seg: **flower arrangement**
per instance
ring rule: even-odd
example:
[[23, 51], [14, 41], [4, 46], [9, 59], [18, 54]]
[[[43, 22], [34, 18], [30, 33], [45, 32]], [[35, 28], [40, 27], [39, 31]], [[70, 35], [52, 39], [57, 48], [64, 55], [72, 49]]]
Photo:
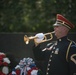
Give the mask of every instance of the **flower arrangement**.
[[41, 71], [37, 68], [35, 63], [32, 58], [31, 58], [27, 57], [29, 58], [24, 58], [21, 60], [20, 61], [18, 65], [13, 69], [10, 75], [42, 75], [40, 73]]
[[9, 58], [7, 58], [5, 53], [1, 52], [0, 53], [0, 75], [8, 75], [9, 73], [9, 66], [10, 62]]

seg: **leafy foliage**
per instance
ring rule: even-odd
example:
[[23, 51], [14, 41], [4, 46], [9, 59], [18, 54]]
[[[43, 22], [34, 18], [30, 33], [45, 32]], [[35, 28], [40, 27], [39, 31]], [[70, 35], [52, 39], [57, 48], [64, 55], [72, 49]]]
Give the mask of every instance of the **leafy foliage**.
[[[75, 19], [76, 20], [75, 14], [76, 12], [75, 8], [76, 6], [76, 0], [61, 0], [63, 1], [59, 0], [0, 0], [0, 32], [44, 32], [53, 31], [53, 27], [52, 26], [54, 22], [55, 24], [56, 14], [58, 13], [63, 15], [68, 19], [74, 24], [76, 23]], [[76, 29], [75, 27], [73, 30], [74, 32]]]

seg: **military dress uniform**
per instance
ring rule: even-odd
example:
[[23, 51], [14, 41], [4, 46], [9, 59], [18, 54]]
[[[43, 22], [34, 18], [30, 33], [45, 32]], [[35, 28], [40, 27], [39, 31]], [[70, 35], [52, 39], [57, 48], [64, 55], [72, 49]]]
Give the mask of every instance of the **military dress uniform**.
[[[41, 69], [43, 71], [43, 75], [76, 75], [76, 43], [73, 41], [67, 38], [69, 37], [65, 36], [59, 39], [56, 40], [58, 41], [54, 41], [48, 44], [47, 45], [43, 50], [40, 48], [40, 45], [36, 46], [33, 47], [33, 49], [34, 55], [36, 60], [40, 62], [37, 64], [38, 65], [42, 64], [40, 65], [42, 65]], [[57, 20], [55, 24], [53, 25], [63, 25], [69, 28], [70, 29], [74, 27], [70, 22], [61, 15], [58, 14], [57, 16]], [[40, 63], [41, 60], [41, 62], [44, 61], [43, 64]]]
[[45, 51], [42, 51], [39, 46], [33, 48], [34, 53], [36, 60], [39, 60], [37, 61], [42, 60], [43, 57], [44, 62], [43, 66], [44, 65], [43, 67], [44, 71], [43, 69], [44, 75], [76, 75], [76, 44], [72, 41], [67, 38], [67, 36], [66, 36], [62, 38], [57, 40], [58, 41], [48, 44], [47, 47], [46, 46]]

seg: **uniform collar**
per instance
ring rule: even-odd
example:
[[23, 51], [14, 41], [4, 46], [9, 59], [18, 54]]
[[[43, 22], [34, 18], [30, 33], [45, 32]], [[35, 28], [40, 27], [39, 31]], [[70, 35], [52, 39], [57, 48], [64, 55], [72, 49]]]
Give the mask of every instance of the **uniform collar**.
[[58, 42], [65, 41], [67, 40], [67, 36], [65, 36], [59, 39], [57, 39]]

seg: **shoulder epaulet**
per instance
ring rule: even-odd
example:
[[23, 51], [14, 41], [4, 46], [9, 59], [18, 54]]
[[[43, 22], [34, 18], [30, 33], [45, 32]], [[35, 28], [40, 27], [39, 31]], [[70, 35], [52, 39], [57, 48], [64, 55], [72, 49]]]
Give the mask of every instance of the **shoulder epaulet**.
[[70, 41], [72, 41], [72, 45], [75, 45], [76, 47], [76, 42], [72, 40], [68, 39]]

